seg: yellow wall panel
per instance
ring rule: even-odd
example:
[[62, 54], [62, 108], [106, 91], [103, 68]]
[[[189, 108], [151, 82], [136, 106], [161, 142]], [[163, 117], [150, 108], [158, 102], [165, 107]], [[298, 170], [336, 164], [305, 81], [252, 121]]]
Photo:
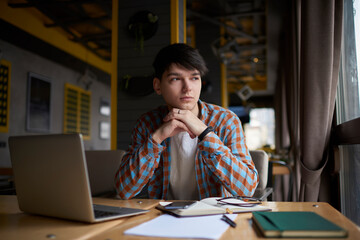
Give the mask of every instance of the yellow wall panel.
[[91, 138], [90, 126], [91, 128], [91, 92], [82, 89], [76, 86], [69, 84], [65, 84], [65, 88], [64, 119], [64, 133], [81, 133], [86, 141]]
[[4, 60], [0, 60], [0, 132], [8, 132], [9, 125], [9, 121], [10, 95], [10, 90], [11, 70], [11, 66], [10, 62]]

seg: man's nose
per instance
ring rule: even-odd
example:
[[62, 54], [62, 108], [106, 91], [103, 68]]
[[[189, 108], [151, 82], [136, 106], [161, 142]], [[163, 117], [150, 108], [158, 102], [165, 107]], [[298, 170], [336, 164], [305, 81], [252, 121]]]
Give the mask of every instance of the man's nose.
[[189, 79], [184, 79], [183, 84], [183, 91], [187, 91], [191, 90], [191, 83]]

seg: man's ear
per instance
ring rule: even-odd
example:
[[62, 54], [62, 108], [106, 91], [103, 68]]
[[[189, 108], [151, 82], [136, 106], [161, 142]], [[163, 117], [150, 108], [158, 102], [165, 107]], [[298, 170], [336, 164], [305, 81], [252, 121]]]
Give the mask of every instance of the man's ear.
[[161, 95], [160, 79], [156, 77], [153, 79], [153, 87], [155, 92], [159, 95]]

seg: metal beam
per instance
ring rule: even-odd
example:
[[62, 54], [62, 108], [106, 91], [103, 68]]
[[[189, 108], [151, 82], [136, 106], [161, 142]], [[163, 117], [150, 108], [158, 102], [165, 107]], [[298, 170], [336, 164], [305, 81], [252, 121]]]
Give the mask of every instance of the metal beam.
[[[74, 4], [80, 4], [93, 3], [97, 3], [103, 5], [101, 0], [83, 0], [63, 1], [58, 1], [38, 0], [33, 0], [26, 3], [13, 3], [9, 2], [8, 5], [9, 7], [16, 8], [25, 8], [43, 6], [60, 6]], [[112, 1], [110, 0], [103, 0], [104, 3]]]
[[[103, 16], [94, 18], [88, 17], [73, 19], [62, 20], [61, 22], [66, 25], [82, 23], [94, 23], [95, 21], [99, 21], [108, 19], [111, 20], [111, 17], [107, 16]], [[59, 23], [55, 22], [51, 24], [45, 24], [46, 27], [56, 27], [60, 25]]]
[[235, 18], [245, 17], [254, 16], [265, 15], [265, 12], [263, 11], [249, 11], [251, 12], [247, 12], [231, 14], [227, 15], [219, 16], [215, 17], [218, 19]]
[[239, 36], [250, 39], [256, 42], [257, 38], [244, 32], [239, 30], [224, 23], [220, 21], [207, 16], [196, 12], [188, 9], [187, 11], [192, 15], [200, 18], [206, 21], [215, 25], [221, 26], [225, 28], [226, 30], [230, 31]]

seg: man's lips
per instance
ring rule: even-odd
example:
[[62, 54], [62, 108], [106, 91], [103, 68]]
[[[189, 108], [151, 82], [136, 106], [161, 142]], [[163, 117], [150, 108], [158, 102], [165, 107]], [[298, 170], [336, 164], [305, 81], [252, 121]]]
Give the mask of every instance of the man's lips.
[[185, 101], [189, 101], [193, 100], [193, 97], [187, 96], [183, 97], [181, 97], [180, 100]]

